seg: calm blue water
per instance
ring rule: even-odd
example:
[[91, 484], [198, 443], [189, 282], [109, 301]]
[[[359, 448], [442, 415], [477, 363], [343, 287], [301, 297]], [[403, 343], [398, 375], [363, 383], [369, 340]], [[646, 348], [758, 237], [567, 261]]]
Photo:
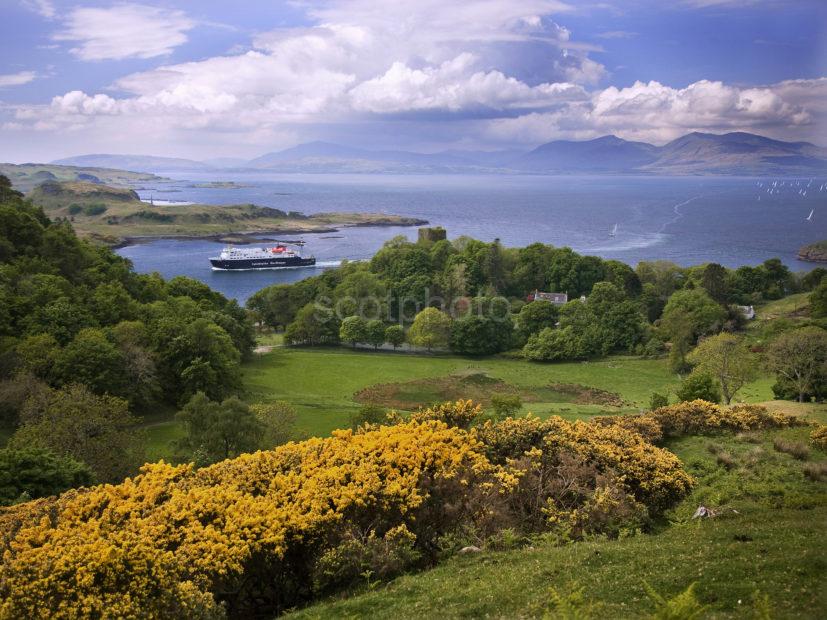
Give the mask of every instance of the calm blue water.
[[[506, 246], [521, 246], [538, 241], [635, 264], [641, 260], [667, 259], [684, 266], [712, 261], [731, 267], [756, 263], [779, 256], [793, 270], [810, 270], [814, 265], [795, 260], [797, 249], [802, 245], [827, 238], [827, 187], [819, 191], [826, 179], [792, 179], [777, 179], [776, 194], [765, 191], [775, 179], [688, 177], [463, 176], [223, 174], [219, 177], [189, 173], [183, 175], [165, 174], [176, 182], [139, 188], [140, 197], [217, 204], [250, 203], [309, 213], [336, 211], [379, 212], [419, 217], [446, 228], [450, 238], [465, 235], [484, 240], [500, 239]], [[207, 259], [220, 251], [221, 243], [161, 240], [117, 250], [141, 272], [159, 271], [163, 276], [187, 275], [241, 301], [268, 284], [293, 282], [346, 259], [368, 259], [387, 239], [400, 234], [415, 238], [415, 228], [356, 228], [318, 235], [305, 235], [307, 250], [318, 258], [317, 268], [270, 272], [212, 272]], [[246, 185], [242, 188], [194, 188], [192, 182], [231, 181]], [[614, 224], [619, 224], [615, 238], [608, 235]], [[814, 210], [812, 221], [804, 220]]]

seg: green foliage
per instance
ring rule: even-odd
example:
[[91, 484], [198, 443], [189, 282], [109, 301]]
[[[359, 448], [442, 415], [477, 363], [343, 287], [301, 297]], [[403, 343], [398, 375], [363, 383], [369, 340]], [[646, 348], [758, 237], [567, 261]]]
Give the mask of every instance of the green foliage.
[[365, 341], [376, 349], [385, 343], [385, 332], [386, 330], [384, 322], [378, 319], [373, 319], [367, 322], [366, 327]]
[[126, 400], [107, 395], [98, 396], [82, 385], [74, 384], [58, 390], [50, 390], [37, 399], [27, 401], [21, 413], [21, 424], [8, 445], [14, 448], [45, 448], [59, 456], [72, 458], [89, 466], [97, 480], [105, 482], [116, 482], [137, 471], [138, 466], [144, 462], [141, 437], [135, 426], [137, 419], [130, 414]]
[[815, 318], [822, 318], [827, 317], [827, 277], [824, 277], [818, 285], [814, 289], [809, 297], [810, 311], [811, 316]]
[[656, 610], [648, 617], [654, 620], [695, 620], [705, 617], [708, 607], [701, 604], [697, 599], [695, 593], [695, 583], [691, 584], [680, 594], [668, 599], [656, 592], [649, 584], [644, 583], [647, 595], [654, 604]]
[[757, 359], [746, 346], [743, 339], [727, 333], [722, 333], [702, 340], [696, 349], [689, 355], [688, 359], [694, 366], [693, 372], [708, 375], [714, 378], [720, 388], [725, 404], [730, 404], [731, 400], [744, 385], [755, 378], [758, 370]]
[[661, 394], [656, 392], [653, 392], [650, 398], [649, 403], [649, 409], [654, 410], [668, 405], [668, 395]]
[[522, 398], [517, 394], [492, 394], [491, 401], [495, 416], [499, 419], [503, 419], [507, 417], [514, 416], [522, 407]]
[[385, 341], [392, 345], [395, 349], [402, 345], [405, 342], [406, 336], [404, 329], [401, 325], [391, 325], [386, 328], [384, 336]]
[[435, 308], [427, 308], [417, 314], [411, 327], [408, 332], [408, 338], [411, 343], [417, 346], [425, 347], [430, 351], [433, 347], [440, 348], [447, 346], [451, 328], [451, 318], [443, 312]]
[[359, 316], [349, 316], [342, 320], [339, 332], [339, 337], [342, 341], [351, 343], [353, 347], [360, 343], [367, 341], [368, 336], [367, 321]]
[[687, 402], [697, 400], [702, 400], [714, 403], [721, 402], [721, 391], [719, 386], [713, 378], [708, 374], [700, 372], [693, 372], [681, 382], [680, 386], [675, 393], [679, 402]]
[[369, 403], [361, 407], [350, 416], [350, 428], [355, 430], [368, 425], [377, 425], [386, 421], [387, 417], [385, 409], [379, 405]]
[[180, 448], [188, 451], [188, 455], [199, 465], [206, 465], [244, 453], [253, 451], [259, 447], [262, 434], [267, 430], [267, 414], [260, 416], [247, 405], [234, 396], [220, 402], [211, 400], [202, 392], [197, 392], [175, 417], [184, 425], [186, 435], [180, 442]]
[[557, 305], [543, 301], [533, 301], [521, 307], [517, 320], [517, 328], [522, 338], [526, 340], [532, 335], [538, 333], [546, 328], [554, 328], [560, 313]]
[[776, 375], [778, 389], [773, 388], [779, 397], [794, 398], [802, 402], [814, 396], [818, 397], [827, 393], [827, 330], [813, 326], [785, 332], [773, 341], [768, 348], [766, 355], [768, 369]]
[[453, 321], [451, 325], [450, 340], [449, 344], [452, 351], [466, 355], [487, 355], [507, 350], [511, 346], [513, 331], [513, 323], [509, 317], [481, 316], [477, 314], [469, 314]]
[[295, 319], [287, 328], [285, 332], [285, 343], [289, 345], [305, 344], [309, 345], [328, 344], [335, 344], [339, 342], [339, 332], [340, 324], [330, 309], [317, 307], [315, 303], [309, 303], [298, 311]]
[[298, 416], [296, 410], [288, 403], [284, 401], [253, 404], [250, 409], [261, 426], [261, 436], [259, 442], [261, 449], [268, 450], [285, 443], [292, 439], [295, 433], [295, 426]]
[[43, 448], [24, 448], [22, 449], [0, 449], [0, 506], [15, 503], [21, 496], [31, 499], [56, 495], [68, 489], [92, 484], [93, 478], [91, 471], [86, 465], [69, 457], [61, 457]]

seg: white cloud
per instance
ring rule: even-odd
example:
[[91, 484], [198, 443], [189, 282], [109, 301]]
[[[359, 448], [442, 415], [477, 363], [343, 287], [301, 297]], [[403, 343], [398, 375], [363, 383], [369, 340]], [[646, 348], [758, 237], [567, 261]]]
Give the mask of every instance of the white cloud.
[[435, 67], [413, 69], [400, 62], [394, 63], [383, 75], [363, 82], [349, 91], [349, 99], [356, 110], [382, 114], [429, 110], [456, 111], [485, 109], [502, 110], [545, 107], [574, 99], [585, 98], [586, 94], [582, 87], [568, 83], [544, 83], [533, 87], [497, 71], [468, 73], [476, 59], [470, 54], [464, 53]]
[[[374, 0], [332, 0], [307, 11], [309, 25], [262, 32], [255, 36], [245, 52], [162, 66], [119, 78], [105, 94], [72, 90], [41, 105], [5, 106], [8, 131], [71, 132], [86, 137], [81, 149], [108, 150], [122, 143], [189, 156], [226, 152], [222, 144], [257, 151], [333, 135], [370, 139], [378, 135], [407, 146], [440, 140], [466, 141], [463, 146], [531, 145], [555, 138], [585, 139], [612, 132], [627, 138], [662, 142], [692, 130], [720, 131], [743, 129], [784, 138], [812, 137], [827, 117], [827, 79], [790, 81], [752, 88], [702, 80], [681, 89], [654, 82], [599, 88], [606, 69], [590, 57], [591, 47], [577, 43], [568, 30], [552, 21], [551, 16], [570, 7], [552, 0], [469, 0], [445, 4], [443, 0], [411, 0], [387, 3], [377, 12]], [[76, 41], [75, 54], [86, 59], [162, 56], [184, 41], [193, 23], [183, 13], [135, 4], [118, 4], [106, 9], [79, 8], [71, 12], [60, 39]], [[603, 38], [622, 38], [632, 33], [605, 32]]]
[[36, 79], [39, 75], [35, 72], [31, 71], [23, 71], [13, 74], [4, 74], [0, 75], [0, 88], [4, 88], [22, 85], [29, 83]]
[[629, 31], [617, 30], [613, 31], [608, 31], [602, 32], [596, 35], [598, 38], [605, 39], [628, 39], [635, 38], [638, 33]]
[[22, 5], [29, 10], [37, 13], [43, 17], [49, 19], [55, 18], [56, 12], [55, 6], [51, 0], [22, 0]]
[[827, 77], [822, 79], [789, 81], [767, 86], [742, 88], [715, 81], [700, 80], [680, 90], [655, 82], [637, 82], [626, 88], [611, 87], [593, 92], [589, 102], [580, 102], [550, 113], [532, 113], [516, 118], [497, 119], [488, 123], [488, 133], [498, 139], [532, 143], [561, 138], [585, 139], [613, 133], [624, 138], [662, 143], [692, 131], [722, 131], [745, 130], [786, 137], [801, 135], [819, 135], [827, 114]]
[[70, 50], [74, 55], [83, 60], [119, 60], [129, 58], [151, 58], [167, 54], [187, 41], [186, 32], [196, 25], [182, 11], [165, 9], [139, 4], [117, 4], [108, 8], [80, 7], [73, 9], [66, 18], [63, 29], [53, 36], [53, 40], [73, 42], [77, 45]]

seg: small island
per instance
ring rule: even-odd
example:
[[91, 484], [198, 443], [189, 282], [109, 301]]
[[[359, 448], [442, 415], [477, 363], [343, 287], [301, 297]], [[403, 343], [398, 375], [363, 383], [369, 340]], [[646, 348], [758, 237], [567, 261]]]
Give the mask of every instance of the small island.
[[429, 223], [421, 219], [394, 215], [371, 213], [322, 213], [309, 215], [251, 204], [224, 205], [186, 204], [172, 204], [156, 205], [142, 201], [135, 190], [82, 181], [62, 181], [48, 180], [31, 190], [27, 196], [33, 203], [42, 207], [50, 217], [69, 220], [79, 235], [111, 246], [122, 246], [158, 238], [231, 240], [235, 243], [252, 243], [260, 241], [254, 235], [280, 234], [332, 233], [346, 227], [369, 226], [419, 226]]
[[824, 240], [801, 247], [798, 253], [798, 259], [803, 261], [812, 262], [827, 263], [827, 240]]

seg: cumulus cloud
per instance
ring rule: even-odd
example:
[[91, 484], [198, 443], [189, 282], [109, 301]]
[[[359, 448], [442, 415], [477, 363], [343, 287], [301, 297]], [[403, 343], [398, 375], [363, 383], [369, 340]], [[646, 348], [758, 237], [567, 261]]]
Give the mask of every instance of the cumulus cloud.
[[4, 88], [22, 85], [29, 83], [36, 79], [38, 76], [36, 72], [30, 71], [23, 71], [12, 74], [4, 74], [0, 75], [0, 88]]
[[[443, 0], [401, 1], [387, 4], [378, 12], [374, 0], [332, 0], [307, 9], [307, 25], [260, 32], [251, 39], [248, 51], [188, 62], [167, 64], [122, 77], [103, 93], [71, 90], [42, 105], [14, 105], [6, 128], [10, 130], [76, 131], [106, 139], [146, 140], [160, 146], [228, 143], [274, 147], [335, 134], [364, 137], [383, 136], [410, 144], [425, 140], [472, 140], [487, 146], [534, 144], [557, 138], [585, 139], [612, 132], [626, 138], [662, 142], [692, 130], [723, 131], [737, 129], [760, 131], [778, 137], [806, 137], [827, 118], [827, 79], [790, 81], [753, 88], [703, 80], [679, 89], [655, 81], [600, 88], [606, 68], [589, 56], [593, 48], [577, 42], [570, 31], [551, 18], [570, 7], [554, 0], [471, 0], [445, 4]], [[72, 12], [59, 38], [76, 42], [74, 53], [85, 60], [161, 56], [183, 42], [193, 24], [183, 13], [135, 4], [119, 4], [107, 9], [79, 8]], [[603, 33], [603, 38], [623, 38], [632, 34], [618, 31]]]
[[139, 4], [117, 4], [108, 8], [78, 7], [72, 10], [65, 19], [64, 27], [53, 36], [53, 40], [73, 42], [76, 46], [71, 49], [72, 54], [83, 60], [119, 60], [129, 58], [151, 58], [167, 54], [187, 41], [186, 32], [194, 27], [194, 23], [182, 11], [165, 9]]
[[636, 139], [662, 143], [691, 131], [720, 131], [743, 130], [763, 131], [770, 134], [789, 133], [800, 127], [802, 135], [823, 126], [827, 105], [822, 103], [827, 95], [827, 79], [789, 81], [767, 86], [742, 88], [715, 81], [701, 80], [681, 89], [673, 88], [655, 81], [639, 82], [624, 88], [610, 87], [594, 92], [589, 100], [552, 113], [533, 113], [516, 118], [495, 120], [488, 128], [492, 135], [502, 139], [510, 138], [519, 141], [549, 140], [559, 138], [592, 138], [610, 132], [628, 139]]
[[22, 0], [22, 5], [26, 8], [40, 15], [45, 18], [50, 19], [54, 18], [56, 14], [55, 6], [51, 0]]

